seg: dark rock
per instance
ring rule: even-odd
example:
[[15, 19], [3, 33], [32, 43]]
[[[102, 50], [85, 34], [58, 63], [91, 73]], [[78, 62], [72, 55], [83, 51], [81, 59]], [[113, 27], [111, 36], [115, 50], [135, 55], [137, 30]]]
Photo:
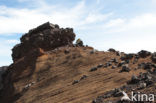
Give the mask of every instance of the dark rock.
[[112, 69], [118, 68], [116, 66], [112, 66]]
[[118, 65], [118, 67], [120, 67], [124, 65], [125, 64], [127, 63], [125, 61], [121, 61]]
[[142, 89], [146, 88], [146, 83], [142, 82], [144, 83], [139, 83], [138, 89]]
[[79, 79], [82, 80], [86, 78], [88, 77], [85, 75], [84, 75]]
[[107, 67], [111, 66], [113, 64], [110, 62], [108, 62], [104, 65]]
[[107, 51], [112, 52], [116, 52], [116, 50], [112, 48], [111, 48]]
[[119, 72], [129, 72], [130, 71], [130, 67], [129, 69], [128, 65], [124, 65], [123, 67], [122, 65], [122, 70]]
[[116, 55], [119, 56], [121, 56], [121, 53], [118, 51], [116, 51]]
[[67, 54], [71, 52], [69, 50], [65, 50], [64, 53]]
[[90, 72], [96, 71], [98, 68], [96, 67], [94, 67], [90, 69]]
[[83, 41], [79, 38], [78, 40], [77, 38], [76, 45], [77, 46], [83, 46]]
[[96, 99], [91, 102], [93, 103], [97, 103], [96, 100]]
[[99, 68], [103, 67], [103, 64], [100, 64], [96, 67]]
[[133, 62], [133, 64], [136, 64], [138, 61], [139, 60], [135, 58]]
[[2, 66], [4, 67], [0, 67], [0, 92], [2, 90], [4, 85], [3, 82], [4, 76], [5, 76], [7, 72], [8, 66]]
[[137, 76], [133, 75], [131, 79], [130, 83], [134, 84], [139, 83], [140, 80]]
[[114, 58], [109, 61], [109, 62], [118, 63], [118, 60], [115, 58]]
[[151, 57], [152, 60], [155, 64], [156, 62], [156, 52], [154, 52]]
[[43, 49], [45, 51], [52, 50], [58, 47], [69, 45], [73, 45], [72, 42], [74, 41], [75, 37], [75, 33], [74, 33], [72, 28], [65, 28], [67, 29], [59, 28], [59, 26], [57, 25], [52, 24], [48, 22], [46, 23], [41, 25], [36, 28], [31, 30], [20, 38], [21, 42], [21, 43], [16, 45], [12, 50], [12, 55], [13, 61], [15, 61], [26, 55], [28, 53], [34, 49], [39, 48]]
[[79, 83], [79, 80], [74, 80], [72, 84], [73, 85]]
[[90, 53], [90, 54], [94, 54], [96, 51], [95, 50], [91, 50]]
[[119, 89], [115, 89], [113, 95], [114, 97], [118, 97], [123, 96], [123, 94], [121, 90]]
[[152, 64], [150, 63], [140, 63], [142, 64], [138, 64], [139, 69], [140, 68], [144, 68], [142, 69], [148, 70], [152, 69]]
[[152, 69], [152, 64], [150, 63], [145, 63], [144, 67], [142, 67], [146, 70]]
[[151, 55], [151, 52], [146, 51], [144, 50], [140, 50], [142, 51], [138, 52], [138, 56], [142, 58], [145, 58]]
[[154, 74], [156, 74], [156, 68], [154, 68], [153, 71]]
[[134, 56], [134, 54], [126, 54], [119, 59], [124, 60], [128, 60], [133, 58]]

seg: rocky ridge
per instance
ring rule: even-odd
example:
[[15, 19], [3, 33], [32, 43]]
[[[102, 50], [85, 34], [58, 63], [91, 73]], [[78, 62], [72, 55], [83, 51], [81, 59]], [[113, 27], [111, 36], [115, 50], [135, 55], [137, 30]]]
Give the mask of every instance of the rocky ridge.
[[[153, 53], [143, 50], [135, 54], [133, 53], [128, 54], [114, 50], [112, 48], [107, 51], [98, 51], [93, 48], [88, 46], [84, 46], [82, 41], [80, 39], [74, 44], [72, 43], [75, 38], [75, 34], [72, 28], [68, 28], [64, 29], [59, 27], [58, 25], [54, 25], [48, 22], [36, 28], [31, 30], [27, 33], [21, 37], [21, 43], [15, 46], [13, 50], [12, 56], [14, 61], [15, 62], [8, 67], [4, 67], [0, 68], [0, 73], [3, 78], [0, 79], [1, 86], [0, 93], [0, 102], [5, 103], [124, 103], [125, 101], [121, 101], [124, 91], [128, 94], [132, 91], [137, 91], [145, 93], [150, 93], [156, 92], [155, 88], [156, 84], [156, 53]], [[126, 102], [130, 102], [132, 101], [127, 101]]]

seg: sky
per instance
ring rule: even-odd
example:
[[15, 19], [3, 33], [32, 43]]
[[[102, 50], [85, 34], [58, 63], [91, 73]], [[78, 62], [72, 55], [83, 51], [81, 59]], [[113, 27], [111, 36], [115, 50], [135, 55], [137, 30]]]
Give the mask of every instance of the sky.
[[141, 50], [147, 50], [152, 52], [156, 51], [155, 48], [156, 40], [156, 0], [0, 0], [0, 66], [8, 65], [12, 63], [11, 53], [12, 53], [11, 49], [20, 42], [19, 39], [23, 34], [28, 32], [28, 30], [36, 27], [39, 25], [44, 23], [48, 21], [54, 24], [57, 24], [64, 28], [69, 27], [73, 27], [76, 34], [76, 38], [81, 38], [86, 45], [92, 46], [96, 49], [105, 51], [111, 48], [128, 53], [135, 53]]

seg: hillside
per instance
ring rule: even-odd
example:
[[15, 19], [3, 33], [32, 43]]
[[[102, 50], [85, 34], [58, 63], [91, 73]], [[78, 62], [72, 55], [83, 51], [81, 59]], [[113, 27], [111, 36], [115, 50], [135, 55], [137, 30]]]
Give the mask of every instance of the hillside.
[[[63, 37], [61, 33], [59, 34], [62, 36], [52, 36], [43, 40], [48, 41], [53, 41], [53, 43], [49, 42], [45, 42], [41, 39], [37, 42], [33, 39], [36, 38], [33, 34], [39, 34], [38, 32], [42, 31], [46, 29], [44, 24], [35, 29], [34, 29], [28, 33], [22, 38], [28, 37], [33, 38], [26, 41], [22, 39], [23, 41], [19, 45], [14, 47], [13, 52], [13, 57], [14, 63], [9, 66], [7, 72], [4, 76], [3, 83], [4, 87], [0, 92], [0, 102], [3, 103], [106, 103], [109, 101], [116, 103], [122, 101], [119, 101], [122, 96], [120, 91], [126, 91], [129, 95], [131, 91], [140, 91], [146, 93], [156, 92], [155, 88], [156, 84], [155, 77], [156, 70], [155, 57], [155, 53], [151, 53], [146, 51], [141, 51], [136, 54], [130, 54], [122, 53], [111, 48], [109, 51], [96, 51], [93, 47], [71, 44], [75, 37], [73, 31], [68, 29], [68, 33], [63, 34], [63, 35], [70, 34], [67, 39], [62, 38], [58, 42], [56, 39]], [[47, 34], [48, 30], [44, 35], [52, 35], [51, 33]], [[35, 46], [29, 44], [34, 44], [32, 43], [36, 43]], [[59, 28], [60, 31], [65, 29]], [[58, 34], [54, 32], [53, 35]], [[57, 28], [57, 25], [53, 28]], [[52, 33], [54, 29], [51, 30]]]

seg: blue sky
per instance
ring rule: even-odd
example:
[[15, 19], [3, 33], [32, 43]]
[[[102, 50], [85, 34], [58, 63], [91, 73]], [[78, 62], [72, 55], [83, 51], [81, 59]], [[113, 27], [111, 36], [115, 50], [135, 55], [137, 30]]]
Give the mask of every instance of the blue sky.
[[31, 29], [45, 22], [50, 21], [51, 23], [58, 24], [62, 27], [73, 27], [76, 34], [77, 34], [77, 38], [81, 38], [85, 44], [92, 46], [97, 49], [106, 51], [110, 48], [114, 48], [121, 51], [128, 52], [137, 52], [143, 49], [148, 50], [152, 52], [156, 51], [155, 49], [156, 39], [155, 41], [156, 35], [156, 0], [0, 0], [0, 60], [0, 66], [4, 65], [8, 65], [12, 63], [11, 54], [11, 50], [13, 46], [19, 43], [19, 38], [30, 29]]

